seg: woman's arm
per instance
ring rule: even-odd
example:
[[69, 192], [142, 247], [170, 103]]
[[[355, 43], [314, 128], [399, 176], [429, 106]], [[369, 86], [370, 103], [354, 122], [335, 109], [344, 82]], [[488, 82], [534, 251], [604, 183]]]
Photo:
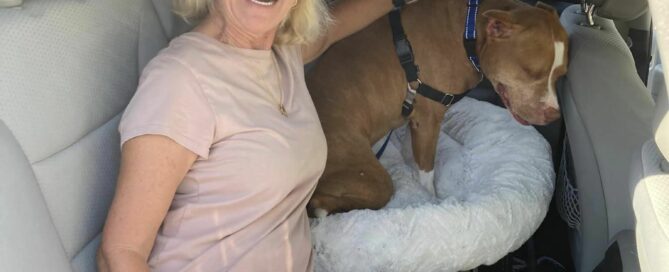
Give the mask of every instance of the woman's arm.
[[[393, 7], [393, 0], [340, 0], [334, 7], [332, 11], [332, 15], [334, 22], [327, 30], [325, 35], [314, 42], [303, 46], [302, 48], [303, 62], [307, 63], [313, 60], [319, 56], [332, 44], [364, 28], [380, 17], [388, 13]], [[406, 2], [415, 2], [415, 0], [407, 0]]]
[[104, 228], [102, 236], [102, 242], [97, 255], [98, 270], [102, 272], [111, 271], [150, 271], [147, 262], [158, 230], [167, 212], [179, 184], [198, 156], [194, 153], [165, 136], [153, 135], [144, 135], [132, 139], [123, 144], [121, 166], [115, 195]]

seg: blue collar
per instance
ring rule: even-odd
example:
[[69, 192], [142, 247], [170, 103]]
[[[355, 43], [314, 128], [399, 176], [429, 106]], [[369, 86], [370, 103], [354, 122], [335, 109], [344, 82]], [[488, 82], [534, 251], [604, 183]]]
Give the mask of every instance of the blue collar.
[[481, 72], [480, 69], [480, 65], [478, 56], [476, 54], [476, 39], [477, 35], [476, 30], [476, 19], [480, 2], [480, 0], [468, 0], [468, 5], [466, 21], [464, 35], [463, 43], [467, 53], [467, 57], [477, 72]]

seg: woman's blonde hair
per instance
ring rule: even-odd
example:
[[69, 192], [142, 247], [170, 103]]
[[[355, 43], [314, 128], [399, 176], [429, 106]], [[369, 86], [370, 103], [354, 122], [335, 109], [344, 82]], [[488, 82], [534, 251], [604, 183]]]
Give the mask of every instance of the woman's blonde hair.
[[[278, 44], [303, 44], [311, 42], [320, 36], [331, 22], [331, 18], [328, 9], [328, 7], [324, 0], [297, 0], [296, 6], [291, 9], [286, 19], [279, 28], [275, 41]], [[189, 22], [196, 22], [205, 18], [213, 7], [214, 0], [172, 0], [172, 4], [173, 12]]]

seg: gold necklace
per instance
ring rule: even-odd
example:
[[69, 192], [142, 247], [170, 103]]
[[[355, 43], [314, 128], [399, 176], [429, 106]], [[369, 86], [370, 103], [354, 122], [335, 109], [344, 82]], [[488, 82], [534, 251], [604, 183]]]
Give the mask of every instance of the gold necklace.
[[[279, 90], [279, 99], [274, 99], [278, 101], [278, 110], [283, 116], [288, 117], [288, 114], [283, 101], [283, 82], [280, 70], [279, 69], [278, 63], [276, 59], [274, 48], [272, 46], [271, 51], [271, 56], [274, 70], [276, 74], [277, 85]], [[265, 84], [263, 84], [267, 92], [274, 98], [273, 91], [272, 93], [272, 88], [266, 85], [269, 85], [266, 81], [262, 80]], [[224, 43], [224, 34], [222, 24], [220, 27], [221, 31], [217, 37], [220, 42]], [[258, 78], [260, 78], [260, 72], [256, 71]]]
[[270, 100], [274, 100], [274, 103], [277, 103], [277, 109], [283, 116], [287, 117], [288, 115], [287, 111], [284, 105], [283, 98], [283, 82], [282, 78], [276, 58], [274, 49], [272, 47], [271, 52], [272, 67], [275, 73], [275, 77], [279, 91], [279, 97], [278, 99], [275, 97], [273, 89], [270, 82], [264, 77], [262, 71], [254, 65], [254, 70], [257, 79], [264, 90], [271, 97]]
[[[272, 49], [271, 54], [273, 65], [276, 75], [277, 85], [279, 90], [278, 109], [281, 114], [287, 118], [288, 114], [285, 108], [283, 100], [283, 82], [281, 72], [279, 69], [278, 62], [277, 62], [275, 54], [274, 49]], [[268, 88], [268, 92], [272, 93], [270, 88]]]

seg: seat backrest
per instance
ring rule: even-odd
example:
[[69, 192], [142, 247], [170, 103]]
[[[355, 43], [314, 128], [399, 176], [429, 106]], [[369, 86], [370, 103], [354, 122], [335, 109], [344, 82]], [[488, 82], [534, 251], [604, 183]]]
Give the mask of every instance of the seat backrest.
[[[636, 245], [641, 271], [669, 271], [669, 165], [667, 161], [669, 157], [669, 97], [667, 93], [666, 80], [669, 76], [669, 72], [662, 68], [662, 63], [669, 63], [669, 30], [665, 27], [658, 27], [656, 38], [660, 50], [663, 54], [656, 53], [655, 64], [651, 72], [649, 87], [654, 95], [655, 103], [655, 117], [653, 121], [653, 136], [646, 142], [641, 150], [636, 173], [632, 175], [631, 190], [633, 198], [633, 205], [636, 218]], [[657, 1], [651, 0], [650, 4], [654, 22], [659, 26], [666, 26], [669, 21], [667, 17], [669, 10], [669, 4], [665, 1]], [[664, 57], [663, 61], [659, 61], [658, 55]]]
[[100, 234], [115, 187], [119, 161], [119, 140], [117, 125], [121, 114], [135, 90], [141, 69], [160, 49], [166, 46], [167, 40], [151, 0], [25, 0], [19, 7], [0, 8], [0, 180], [0, 271], [95, 271], [94, 258]]
[[599, 17], [606, 18], [614, 20], [623, 21], [629, 21], [637, 18], [643, 15], [648, 9], [648, 2], [644, 0], [587, 0], [586, 2], [594, 4], [597, 8], [597, 13]]
[[[595, 16], [596, 27], [583, 26], [586, 19], [579, 6], [568, 7], [562, 14], [561, 20], [570, 36], [570, 62], [568, 74], [559, 91], [560, 100], [569, 149], [565, 154], [569, 159], [570, 172], [558, 181], [558, 188], [570, 186], [575, 188], [559, 190], [563, 192], [578, 192], [570, 199], [571, 203], [558, 203], [569, 208], [561, 209], [574, 213], [564, 216], [572, 219], [571, 243], [573, 256], [577, 271], [592, 271], [603, 259], [607, 250], [618, 234], [634, 228], [634, 216], [628, 188], [633, 153], [650, 137], [653, 101], [643, 82], [638, 76], [632, 55], [626, 43], [617, 30], [613, 20]], [[639, 3], [644, 1], [628, 1], [633, 4], [619, 14], [614, 10], [603, 10], [620, 18], [627, 16], [638, 16], [636, 12], [626, 13], [636, 8], [632, 2]], [[608, 6], [603, 1], [599, 1], [602, 8]]]
[[171, 0], [151, 0], [155, 7], [159, 18], [164, 28], [165, 33], [168, 39], [174, 38], [192, 29], [196, 22], [187, 22], [178, 16], [175, 15], [172, 11]]

